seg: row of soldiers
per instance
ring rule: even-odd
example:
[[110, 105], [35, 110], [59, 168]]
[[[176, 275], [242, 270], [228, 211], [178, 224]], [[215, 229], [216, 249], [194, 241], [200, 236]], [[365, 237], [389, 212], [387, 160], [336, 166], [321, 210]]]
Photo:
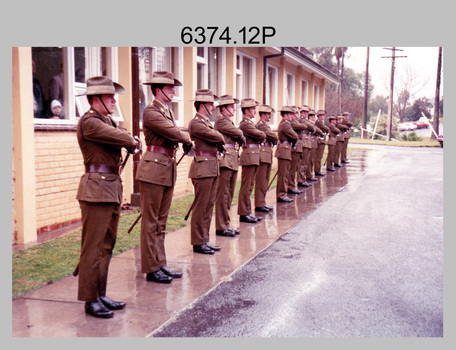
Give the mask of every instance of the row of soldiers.
[[[347, 163], [346, 150], [352, 124], [348, 120], [348, 112], [339, 117], [331, 116], [329, 126], [325, 125], [325, 111], [314, 112], [307, 107], [284, 106], [280, 111], [282, 119], [276, 132], [271, 129], [269, 122], [275, 110], [269, 106], [260, 104], [251, 98], [239, 100], [229, 95], [217, 96], [209, 89], [198, 89], [193, 100], [196, 114], [189, 123], [187, 132], [177, 126], [169, 104], [174, 98], [176, 86], [183, 86], [170, 72], [157, 71], [146, 85], [150, 85], [154, 100], [143, 112], [143, 130], [146, 146], [137, 169], [136, 178], [139, 182], [141, 213], [141, 233], [140, 238], [141, 272], [146, 274], [146, 280], [159, 283], [171, 283], [172, 279], [182, 277], [182, 272], [167, 267], [165, 247], [165, 230], [177, 175], [176, 153], [180, 143], [185, 154], [193, 157], [188, 174], [194, 187], [194, 199], [187, 216], [192, 212], [190, 228], [193, 252], [203, 254], [213, 254], [222, 248], [209, 242], [209, 232], [214, 209], [217, 236], [234, 237], [241, 231], [230, 226], [230, 211], [239, 170], [241, 166], [241, 183], [238, 199], [239, 222], [257, 223], [263, 218], [252, 213], [273, 211], [273, 207], [266, 204], [265, 198], [270, 185], [271, 169], [274, 155], [278, 162], [276, 196], [278, 202], [292, 202], [289, 195], [303, 193], [298, 187], [308, 187], [318, 180], [315, 176], [324, 176], [321, 165], [325, 145], [328, 144], [327, 171], [333, 171], [343, 163]], [[78, 266], [79, 280], [78, 299], [86, 302], [86, 313], [98, 317], [113, 317], [113, 310], [123, 309], [126, 303], [111, 300], [106, 295], [107, 273], [117, 233], [122, 191], [120, 173], [122, 169], [121, 148], [126, 148], [129, 153], [142, 153], [141, 141], [120, 130], [109, 116], [115, 111], [115, 94], [125, 92], [124, 88], [107, 77], [95, 77], [87, 80], [87, 94], [91, 108], [80, 120], [78, 126], [78, 139], [87, 172], [82, 176], [77, 197], [80, 203], [82, 215], [82, 244], [80, 262]], [[239, 104], [242, 112], [242, 119], [238, 127], [232, 121]], [[217, 108], [217, 117], [212, 125], [209, 118]], [[251, 194], [254, 193], [254, 212], [251, 206]], [[258, 110], [260, 119], [254, 122]]]

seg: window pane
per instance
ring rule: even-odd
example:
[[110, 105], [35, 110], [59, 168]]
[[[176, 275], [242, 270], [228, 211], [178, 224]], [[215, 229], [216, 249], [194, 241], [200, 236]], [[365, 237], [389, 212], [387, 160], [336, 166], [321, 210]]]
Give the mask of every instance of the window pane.
[[[63, 69], [62, 48], [56, 47], [32, 47], [33, 75], [34, 112], [34, 118], [47, 118], [64, 119], [63, 94]], [[61, 110], [61, 114], [55, 117], [52, 113], [50, 107], [53, 100], [57, 100], [62, 107]]]
[[243, 95], [247, 98], [252, 98], [251, 93], [250, 87], [251, 71], [251, 60], [245, 57], [243, 59], [243, 69], [242, 73], [243, 77]]
[[198, 47], [197, 50], [197, 56], [205, 58], [204, 57], [204, 47]]
[[209, 48], [208, 51], [208, 88], [213, 91], [216, 95], [219, 94], [218, 88], [219, 74], [220, 57], [219, 56], [219, 48]]

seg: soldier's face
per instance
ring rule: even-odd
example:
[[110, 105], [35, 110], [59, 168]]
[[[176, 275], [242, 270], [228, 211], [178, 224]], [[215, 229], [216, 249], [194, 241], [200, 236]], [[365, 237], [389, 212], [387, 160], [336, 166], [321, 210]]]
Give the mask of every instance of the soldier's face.
[[116, 102], [115, 95], [113, 94], [106, 94], [101, 96], [101, 99], [106, 107], [107, 111], [108, 109], [109, 114], [113, 114], [115, 111], [116, 106]]
[[228, 112], [229, 117], [234, 116], [235, 112], [235, 106], [234, 104], [230, 104], [225, 107]]
[[175, 87], [172, 85], [165, 85], [162, 90], [162, 91], [169, 100], [172, 100], [175, 95]]

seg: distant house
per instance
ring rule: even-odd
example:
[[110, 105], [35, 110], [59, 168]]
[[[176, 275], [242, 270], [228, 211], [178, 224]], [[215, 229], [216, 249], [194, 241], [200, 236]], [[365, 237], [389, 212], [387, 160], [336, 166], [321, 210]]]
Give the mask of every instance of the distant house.
[[[85, 96], [80, 96], [85, 90], [85, 79], [98, 75], [108, 75], [128, 89], [127, 93], [118, 96], [118, 106], [114, 119], [131, 133], [142, 137], [141, 124], [142, 112], [152, 99], [150, 89], [141, 83], [147, 82], [154, 70], [171, 70], [184, 85], [178, 89], [172, 105], [177, 125], [185, 129], [195, 113], [192, 101], [196, 88], [210, 88], [218, 95], [231, 94], [239, 99], [251, 97], [262, 103], [269, 104], [277, 111], [284, 105], [306, 105], [316, 110], [325, 108], [325, 85], [329, 83], [339, 84], [339, 78], [312, 60], [306, 48], [286, 47], [109, 47], [12, 47], [13, 102], [12, 213], [13, 228], [12, 239], [13, 244], [34, 242], [40, 234], [80, 222], [80, 208], [75, 197], [79, 181], [84, 169], [76, 137], [76, 126], [79, 118], [89, 108]], [[128, 162], [123, 175], [125, 203], [136, 202], [138, 189], [133, 177], [137, 158]], [[187, 176], [190, 158], [179, 165], [175, 196], [194, 190]], [[50, 105], [55, 98], [63, 105], [63, 118], [51, 119]], [[276, 112], [271, 121], [272, 128], [276, 128], [280, 120], [280, 114]], [[241, 116], [239, 109], [235, 122], [239, 123]]]

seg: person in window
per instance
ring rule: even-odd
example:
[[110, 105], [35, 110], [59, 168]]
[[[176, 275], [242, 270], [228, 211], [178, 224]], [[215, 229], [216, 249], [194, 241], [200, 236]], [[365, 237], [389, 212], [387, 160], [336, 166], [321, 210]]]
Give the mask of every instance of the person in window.
[[45, 116], [44, 105], [45, 107], [45, 101], [43, 91], [41, 85], [39, 81], [35, 76], [36, 72], [36, 65], [34, 61], [32, 59], [33, 86], [34, 106], [34, 118], [44, 118]]
[[174, 117], [169, 105], [175, 94], [175, 86], [183, 86], [170, 72], [160, 71], [153, 73], [151, 81], [143, 84], [150, 85], [155, 100], [145, 108], [143, 115], [143, 130], [147, 148], [139, 163], [136, 176], [139, 183], [142, 219], [141, 224], [141, 271], [146, 274], [147, 281], [162, 283], [171, 283], [172, 279], [182, 277], [182, 272], [174, 271], [167, 267], [165, 247], [165, 234], [167, 220], [177, 177], [176, 152], [179, 143], [183, 144], [186, 154], [192, 147], [192, 142], [188, 134], [181, 131], [175, 123]]
[[189, 177], [193, 183], [195, 196], [192, 206], [193, 213], [192, 213], [190, 229], [191, 233], [191, 243], [194, 252], [204, 254], [213, 254], [222, 248], [209, 243], [209, 231], [215, 202], [216, 198], [218, 177], [220, 172], [219, 167], [218, 153], [223, 152], [224, 138], [222, 134], [213, 127], [209, 119], [215, 109], [214, 102], [218, 97], [213, 94], [211, 90], [205, 89], [200, 89], [195, 92], [194, 105], [196, 111], [196, 115], [189, 123], [188, 128], [191, 138], [194, 143], [194, 153], [195, 155], [189, 170]]
[[64, 89], [63, 88], [63, 72], [60, 72], [60, 73], [52, 77], [50, 81], [49, 82], [49, 101], [58, 100], [62, 105], [64, 98], [63, 93]]
[[257, 217], [252, 214], [250, 197], [252, 193], [256, 176], [260, 162], [260, 144], [267, 139], [265, 133], [257, 128], [254, 122], [256, 111], [256, 107], [260, 104], [252, 98], [247, 98], [240, 101], [243, 118], [238, 126], [242, 131], [246, 140], [246, 144], [242, 147], [243, 149], [240, 158], [240, 164], [242, 168], [241, 177], [241, 186], [239, 190], [238, 208], [239, 222], [256, 223], [262, 220], [261, 216]]
[[52, 115], [50, 118], [51, 119], [62, 119], [64, 118], [62, 110], [62, 106], [60, 102], [57, 100], [52, 100], [50, 108]]
[[109, 265], [116, 239], [122, 199], [121, 164], [121, 148], [126, 148], [129, 153], [135, 153], [140, 147], [140, 142], [118, 127], [110, 116], [115, 111], [116, 103], [115, 94], [125, 92], [124, 88], [107, 77], [99, 76], [88, 79], [86, 93], [90, 108], [79, 120], [77, 128], [77, 139], [82, 154], [86, 172], [81, 178], [76, 197], [80, 205], [82, 217], [82, 231], [80, 260], [74, 275], [79, 275], [78, 286], [78, 300], [85, 301], [85, 310], [87, 314], [97, 317], [104, 318], [113, 317], [113, 310], [124, 309], [126, 303], [114, 301], [106, 296], [106, 291]]

